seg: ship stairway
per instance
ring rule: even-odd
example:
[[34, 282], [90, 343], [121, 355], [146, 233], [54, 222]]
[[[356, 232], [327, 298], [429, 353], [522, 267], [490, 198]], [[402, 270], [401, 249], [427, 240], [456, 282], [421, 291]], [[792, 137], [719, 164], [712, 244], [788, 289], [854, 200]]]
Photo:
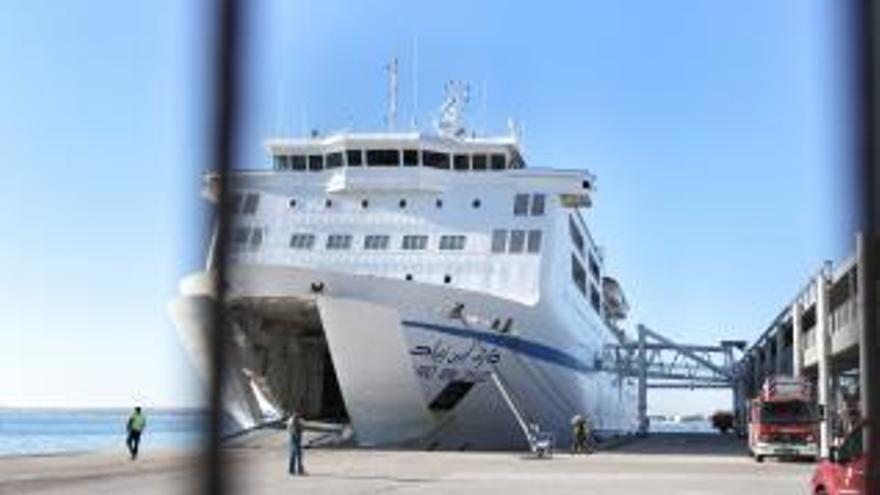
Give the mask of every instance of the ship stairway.
[[492, 382], [496, 387], [510, 410], [514, 415], [528, 443], [530, 450], [535, 456], [540, 458], [552, 456], [555, 444], [552, 432], [542, 431], [538, 423], [533, 421], [527, 421], [522, 407], [517, 405], [505, 381], [499, 372], [497, 368], [493, 366], [493, 372], [491, 376]]

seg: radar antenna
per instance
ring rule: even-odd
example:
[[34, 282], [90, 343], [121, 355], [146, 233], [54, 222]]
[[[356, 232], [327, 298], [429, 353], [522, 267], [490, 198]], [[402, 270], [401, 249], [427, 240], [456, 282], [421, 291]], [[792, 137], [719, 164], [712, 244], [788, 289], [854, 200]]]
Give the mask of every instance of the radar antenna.
[[465, 105], [469, 102], [470, 94], [470, 86], [462, 81], [454, 80], [446, 83], [444, 88], [445, 98], [440, 110], [440, 116], [437, 122], [438, 131], [441, 135], [449, 137], [461, 137], [465, 135], [465, 130], [463, 122], [464, 110]]
[[395, 56], [386, 67], [389, 79], [388, 96], [388, 113], [386, 117], [388, 128], [393, 131], [396, 127], [398, 100], [398, 61]]

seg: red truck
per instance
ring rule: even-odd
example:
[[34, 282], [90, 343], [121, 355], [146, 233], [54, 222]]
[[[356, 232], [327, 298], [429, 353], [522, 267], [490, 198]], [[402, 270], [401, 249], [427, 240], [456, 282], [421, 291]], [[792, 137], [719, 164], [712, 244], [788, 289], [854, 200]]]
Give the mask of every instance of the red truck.
[[783, 376], [772, 376], [767, 378], [759, 394], [751, 401], [749, 415], [749, 452], [757, 462], [762, 462], [767, 457], [817, 459], [819, 454], [818, 443], [819, 434], [817, 409], [809, 382], [798, 378]]
[[816, 467], [812, 480], [813, 494], [818, 495], [865, 495], [864, 481], [865, 461], [862, 442], [864, 428], [862, 424], [852, 430], [845, 438], [839, 447], [832, 447], [830, 451], [830, 459], [824, 460]]

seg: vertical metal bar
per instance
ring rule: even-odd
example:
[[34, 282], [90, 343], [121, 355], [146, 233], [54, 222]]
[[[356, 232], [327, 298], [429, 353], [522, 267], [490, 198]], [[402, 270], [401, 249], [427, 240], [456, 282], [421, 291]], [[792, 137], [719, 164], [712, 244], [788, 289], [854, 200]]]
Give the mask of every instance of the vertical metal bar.
[[798, 379], [801, 375], [803, 366], [802, 339], [802, 307], [801, 302], [797, 301], [792, 304], [791, 310], [792, 320], [792, 375]]
[[211, 317], [209, 336], [210, 366], [208, 441], [204, 458], [203, 493], [214, 495], [221, 495], [227, 492], [229, 478], [223, 465], [220, 447], [223, 419], [224, 351], [226, 347], [226, 334], [223, 320], [226, 283], [228, 225], [230, 213], [227, 198], [227, 178], [236, 149], [237, 87], [241, 15], [237, 0], [218, 0], [214, 5], [214, 23], [215, 51], [213, 55], [213, 88], [211, 113], [213, 125], [210, 134], [209, 162], [214, 166], [219, 178], [217, 213], [218, 225], [212, 259], [216, 267], [214, 283], [215, 305]]
[[880, 19], [875, 3], [871, 0], [860, 0], [848, 19], [858, 27], [850, 31], [856, 33], [854, 45], [858, 60], [857, 94], [854, 111], [859, 131], [857, 138], [859, 157], [859, 175], [857, 183], [861, 186], [859, 200], [861, 237], [858, 265], [859, 278], [860, 360], [861, 397], [863, 418], [867, 419], [864, 446], [866, 456], [864, 493], [880, 493], [880, 427], [877, 423], [880, 410], [880, 395], [875, 382], [880, 369], [877, 329], [877, 275], [876, 270], [877, 238], [880, 203], [880, 172], [880, 160], [877, 145], [878, 119], [880, 115], [877, 98], [878, 71], [880, 67], [877, 60]]

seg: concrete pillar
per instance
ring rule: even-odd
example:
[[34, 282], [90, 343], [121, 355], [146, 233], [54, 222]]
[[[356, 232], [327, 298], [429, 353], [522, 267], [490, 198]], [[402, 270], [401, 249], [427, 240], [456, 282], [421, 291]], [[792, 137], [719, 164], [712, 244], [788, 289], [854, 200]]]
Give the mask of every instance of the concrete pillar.
[[756, 396], [759, 392], [763, 382], [762, 361], [763, 352], [760, 348], [756, 348], [754, 352], [752, 361], [754, 382]]
[[776, 337], [775, 341], [776, 345], [776, 351], [774, 369], [774, 375], [781, 375], [788, 374], [785, 368], [785, 355], [784, 351], [785, 343], [785, 336], [784, 327], [781, 323], [776, 326]]
[[824, 269], [816, 278], [817, 299], [816, 306], [816, 324], [815, 333], [818, 364], [817, 390], [818, 396], [818, 403], [825, 411], [824, 418], [820, 425], [820, 456], [827, 459], [831, 440], [830, 429], [830, 412], [829, 408], [830, 402], [830, 363], [828, 333], [828, 306], [827, 281]]
[[794, 302], [791, 309], [793, 334], [792, 343], [792, 375], [800, 378], [803, 366], [802, 339], [802, 324], [803, 308], [800, 302]]

